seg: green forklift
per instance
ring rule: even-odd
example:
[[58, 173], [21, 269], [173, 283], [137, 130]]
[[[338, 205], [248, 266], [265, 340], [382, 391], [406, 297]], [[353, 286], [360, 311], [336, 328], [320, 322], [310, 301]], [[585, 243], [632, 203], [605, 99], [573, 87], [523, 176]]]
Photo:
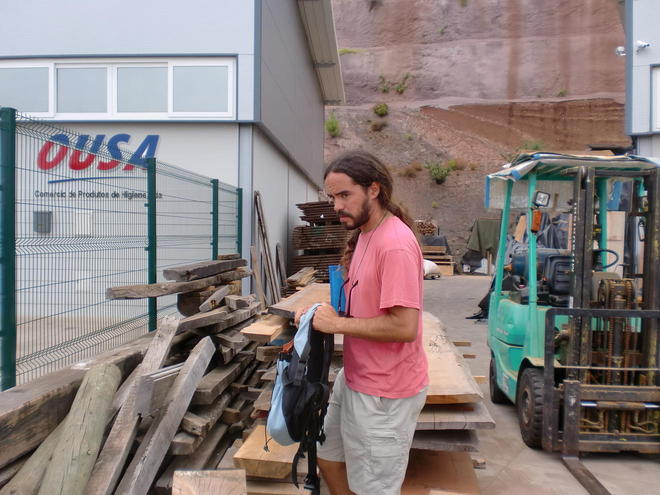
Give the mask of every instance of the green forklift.
[[[631, 156], [602, 157], [539, 153], [521, 155], [501, 170], [486, 177], [486, 208], [501, 210], [500, 239], [488, 314], [488, 343], [491, 353], [489, 384], [493, 403], [512, 403], [516, 405], [522, 439], [530, 447], [561, 452], [564, 463], [590, 493], [609, 493], [579, 461], [580, 452], [612, 452], [629, 451], [660, 454], [660, 263], [660, 163], [651, 159]], [[546, 247], [537, 246], [544, 219], [561, 214], [565, 220], [565, 245]], [[511, 225], [513, 212], [524, 213], [524, 225]]]

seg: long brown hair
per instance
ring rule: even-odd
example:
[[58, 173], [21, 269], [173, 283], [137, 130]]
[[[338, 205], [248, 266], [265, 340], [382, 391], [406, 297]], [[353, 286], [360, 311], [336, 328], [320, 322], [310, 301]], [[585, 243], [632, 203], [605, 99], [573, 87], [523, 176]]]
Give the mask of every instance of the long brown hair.
[[[382, 207], [400, 219], [417, 235], [414, 223], [403, 207], [392, 200], [393, 180], [389, 171], [379, 159], [370, 153], [363, 151], [349, 151], [334, 159], [326, 169], [324, 175], [324, 179], [331, 173], [342, 173], [347, 175], [357, 184], [366, 190], [374, 181], [380, 185], [380, 192], [377, 199]], [[348, 240], [341, 262], [347, 274], [360, 232], [359, 228], [355, 229], [353, 233]]]

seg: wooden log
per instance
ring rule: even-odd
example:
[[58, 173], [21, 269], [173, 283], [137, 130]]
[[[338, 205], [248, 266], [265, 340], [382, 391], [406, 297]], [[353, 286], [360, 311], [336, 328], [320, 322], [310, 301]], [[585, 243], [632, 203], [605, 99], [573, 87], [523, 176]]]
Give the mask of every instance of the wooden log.
[[[111, 495], [117, 483], [135, 438], [140, 417], [146, 414], [152, 400], [145, 404], [139, 402], [147, 396], [136, 383], [129, 392], [127, 400], [120, 410], [96, 463], [93, 471], [87, 484], [86, 493], [98, 495]], [[177, 332], [179, 320], [176, 316], [168, 316], [162, 320], [142, 362], [137, 368], [140, 378], [159, 369], [165, 360], [169, 352], [172, 341]]]
[[234, 469], [232, 470], [198, 471], [175, 471], [174, 476], [172, 495], [204, 495], [214, 493], [226, 495], [248, 495], [244, 469]]
[[163, 276], [166, 280], [170, 280], [179, 282], [196, 280], [208, 277], [235, 269], [239, 267], [243, 267], [247, 265], [246, 259], [233, 259], [231, 260], [215, 260], [205, 261], [177, 267], [170, 268], [163, 270]]
[[136, 495], [146, 494], [154, 480], [171, 442], [186, 411], [197, 386], [216, 349], [209, 337], [201, 340], [190, 354], [179, 374], [166, 399], [166, 403], [158, 417], [154, 421], [128, 467], [115, 493]]
[[222, 273], [209, 277], [187, 282], [169, 282], [152, 284], [119, 286], [106, 289], [106, 299], [135, 299], [153, 297], [159, 297], [165, 295], [187, 292], [203, 289], [209, 286], [225, 284], [252, 275], [249, 269], [242, 267], [235, 270]]
[[241, 331], [241, 333], [251, 340], [256, 342], [267, 343], [271, 342], [277, 338], [290, 324], [290, 319], [285, 317], [271, 314], [263, 317]]
[[124, 376], [128, 376], [141, 360], [153, 336], [149, 334], [109, 351], [105, 352], [67, 368], [39, 377], [27, 384], [17, 386], [0, 393], [0, 467], [3, 467], [35, 449], [55, 428], [66, 416], [87, 370], [99, 363], [113, 363], [121, 369]]
[[267, 309], [269, 313], [292, 319], [298, 309], [303, 309], [317, 303], [330, 303], [330, 288], [329, 284], [314, 283], [305, 287], [296, 293], [288, 297], [281, 300]]
[[226, 296], [230, 294], [232, 288], [228, 285], [224, 285], [218, 289], [198, 306], [198, 312], [207, 312], [215, 309], [221, 306], [223, 300]]
[[121, 372], [118, 367], [112, 364], [101, 364], [88, 371], [77, 393], [55, 448], [57, 455], [53, 457], [46, 470], [41, 487], [38, 493], [42, 495], [60, 494], [65, 495], [83, 494], [101, 446], [106, 425], [111, 412], [112, 399], [121, 379]]
[[266, 434], [264, 425], [256, 425], [254, 429], [236, 453], [233, 458], [235, 466], [245, 469], [247, 475], [268, 478], [280, 479], [290, 476], [292, 461], [298, 449], [298, 444], [294, 444], [289, 446], [280, 446], [274, 439], [269, 439], [268, 444], [268, 451], [264, 451], [264, 446]]
[[[210, 297], [214, 294], [215, 288], [211, 287], [202, 290], [177, 294], [177, 309], [182, 316], [191, 316], [199, 312], [199, 307]], [[229, 286], [225, 285], [226, 289], [229, 291]]]

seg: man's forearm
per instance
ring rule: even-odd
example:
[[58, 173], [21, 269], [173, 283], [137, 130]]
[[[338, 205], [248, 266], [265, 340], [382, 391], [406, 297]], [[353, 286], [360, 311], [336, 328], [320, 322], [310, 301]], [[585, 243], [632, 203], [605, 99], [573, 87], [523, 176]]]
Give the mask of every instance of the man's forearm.
[[417, 335], [417, 314], [415, 309], [414, 321], [412, 321], [410, 315], [403, 317], [388, 313], [388, 314], [370, 318], [337, 318], [336, 331], [332, 332], [370, 340], [384, 342], [409, 342], [414, 341]]

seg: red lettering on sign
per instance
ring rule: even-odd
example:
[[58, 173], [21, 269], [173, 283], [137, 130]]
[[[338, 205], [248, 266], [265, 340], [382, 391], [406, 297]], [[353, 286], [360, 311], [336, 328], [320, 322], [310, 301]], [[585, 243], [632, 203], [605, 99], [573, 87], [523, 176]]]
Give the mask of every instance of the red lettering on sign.
[[[58, 143], [51, 141], [47, 141], [43, 146], [39, 152], [38, 157], [37, 163], [39, 168], [43, 170], [47, 170], [51, 169], [55, 167], [67, 156], [68, 148]], [[60, 147], [58, 151], [52, 159], [48, 159], [51, 149], [56, 145]]]

